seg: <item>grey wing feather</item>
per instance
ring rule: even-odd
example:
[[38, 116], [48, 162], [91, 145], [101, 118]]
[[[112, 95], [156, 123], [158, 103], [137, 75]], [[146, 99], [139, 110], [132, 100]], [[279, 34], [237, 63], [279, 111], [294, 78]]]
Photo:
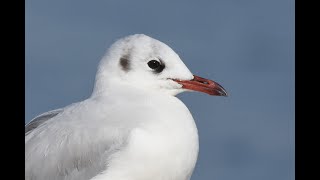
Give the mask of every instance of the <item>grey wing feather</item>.
[[42, 114], [38, 116], [33, 119], [27, 124], [25, 126], [25, 135], [26, 135], [39, 126], [44, 122], [52, 118], [57, 115], [63, 111], [63, 109], [55, 109], [57, 110], [53, 110]]
[[25, 180], [40, 180], [44, 179], [51, 180], [87, 180], [107, 169], [108, 164], [107, 159], [126, 145], [127, 133], [123, 131], [120, 136], [118, 133], [120, 129], [110, 123], [106, 126], [101, 126], [100, 123], [94, 123], [93, 120], [80, 122], [76, 119], [70, 119], [68, 115], [70, 111], [64, 108], [45, 113], [33, 119], [30, 123], [26, 125], [25, 146], [25, 167], [26, 165], [25, 176]]

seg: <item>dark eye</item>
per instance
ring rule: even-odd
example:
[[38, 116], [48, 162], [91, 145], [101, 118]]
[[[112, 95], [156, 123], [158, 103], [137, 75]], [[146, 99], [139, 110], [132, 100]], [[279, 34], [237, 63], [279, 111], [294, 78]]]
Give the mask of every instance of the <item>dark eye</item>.
[[148, 62], [148, 66], [152, 69], [153, 69], [153, 72], [157, 74], [162, 72], [165, 67], [165, 65], [162, 60], [156, 61], [158, 60], [151, 60]]
[[148, 62], [148, 66], [152, 69], [156, 69], [160, 67], [161, 66], [160, 62], [159, 62], [155, 60], [152, 60]]

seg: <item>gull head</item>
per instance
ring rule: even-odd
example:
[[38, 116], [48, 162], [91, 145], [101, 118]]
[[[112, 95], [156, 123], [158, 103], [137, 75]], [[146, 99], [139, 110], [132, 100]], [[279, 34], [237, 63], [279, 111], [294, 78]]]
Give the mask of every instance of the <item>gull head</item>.
[[139, 90], [150, 92], [163, 93], [175, 96], [180, 93], [186, 91], [197, 91], [209, 94], [210, 95], [223, 96], [227, 95], [226, 91], [218, 83], [192, 74], [177, 54], [167, 45], [160, 41], [143, 34], [135, 34], [117, 40], [108, 50], [100, 62], [96, 76], [96, 80], [93, 94], [101, 94], [108, 93], [112, 88], [117, 87], [118, 89]]

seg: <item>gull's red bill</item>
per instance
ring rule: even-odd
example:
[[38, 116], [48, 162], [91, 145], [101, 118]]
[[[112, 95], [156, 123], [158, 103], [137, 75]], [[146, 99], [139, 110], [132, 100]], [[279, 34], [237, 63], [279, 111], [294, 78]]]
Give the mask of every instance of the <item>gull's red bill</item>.
[[227, 93], [225, 89], [220, 85], [218, 83], [211, 80], [207, 79], [194, 75], [194, 78], [191, 80], [179, 80], [175, 79], [173, 80], [182, 85], [182, 88], [201, 92], [206, 93], [210, 95], [219, 96], [227, 96]]

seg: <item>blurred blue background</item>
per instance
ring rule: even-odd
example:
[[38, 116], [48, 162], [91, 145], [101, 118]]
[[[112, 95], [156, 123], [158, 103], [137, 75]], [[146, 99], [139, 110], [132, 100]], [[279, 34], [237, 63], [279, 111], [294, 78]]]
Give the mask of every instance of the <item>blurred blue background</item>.
[[177, 96], [188, 106], [196, 121], [200, 138], [200, 153], [192, 180], [294, 180], [294, 123], [295, 119], [294, 54], [294, 0], [227, 0], [193, 1], [107, 0], [103, 1], [73, 0], [66, 1], [62, 0], [30, 0], [26, 2], [26, 77], [25, 92], [26, 98], [25, 123], [40, 113], [67, 105], [88, 98], [92, 90], [97, 66], [106, 49], [117, 39], [130, 34], [143, 33], [164, 42], [174, 49], [193, 73], [219, 82], [229, 92], [229, 97], [213, 97], [198, 93], [185, 93]]

